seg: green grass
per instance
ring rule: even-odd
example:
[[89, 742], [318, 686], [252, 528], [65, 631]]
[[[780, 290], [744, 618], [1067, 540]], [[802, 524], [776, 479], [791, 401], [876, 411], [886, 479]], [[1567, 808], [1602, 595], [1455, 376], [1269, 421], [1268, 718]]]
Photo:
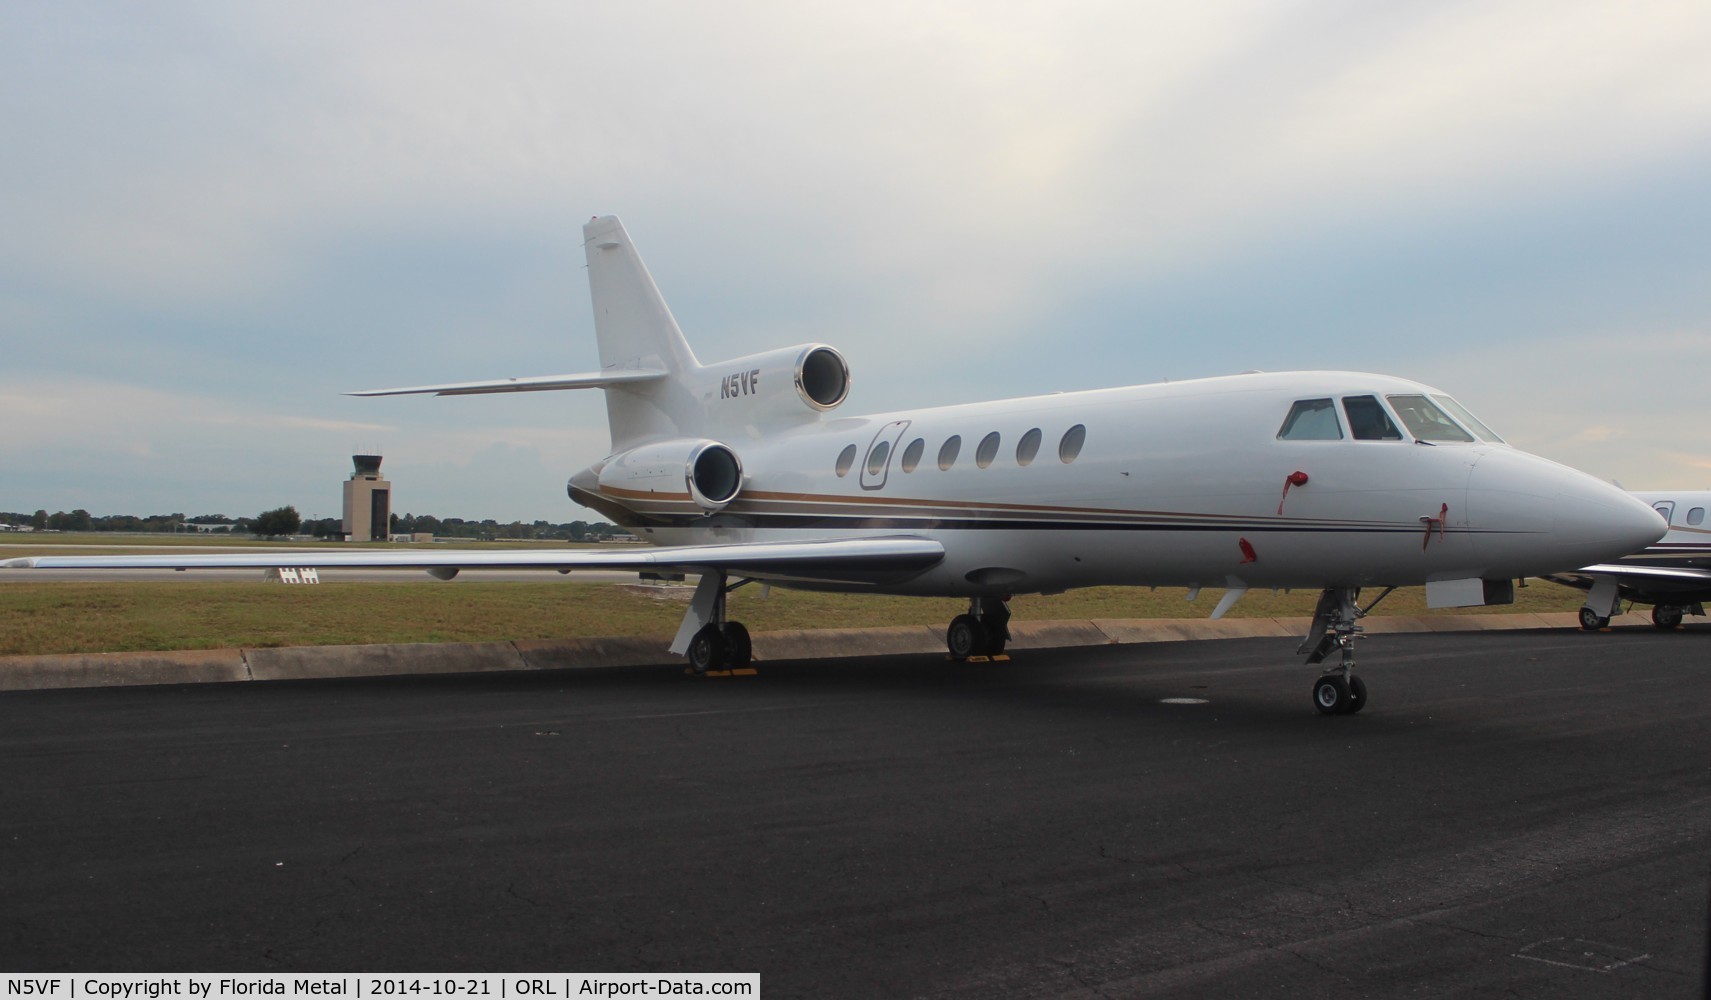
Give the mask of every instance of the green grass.
[[[11, 581], [0, 583], [0, 655], [397, 642], [457, 642], [622, 635], [671, 635], [682, 617], [689, 588], [604, 585], [571, 582], [329, 583], [300, 587], [259, 582], [35, 583]], [[896, 625], [943, 625], [967, 606], [962, 600], [813, 593], [775, 589], [765, 598], [757, 585], [733, 592], [729, 613], [755, 631]], [[1011, 603], [1016, 619], [1205, 618], [1221, 594], [1211, 589], [1191, 604], [1181, 589], [1097, 588], [1048, 597], [1022, 596]], [[1516, 605], [1445, 613], [1571, 612], [1580, 605], [1581, 592], [1536, 581], [1518, 592]], [[1317, 594], [1301, 591], [1291, 594], [1249, 593], [1230, 617], [1303, 617], [1310, 614]], [[1406, 588], [1389, 596], [1375, 614], [1428, 614], [1422, 588]]]

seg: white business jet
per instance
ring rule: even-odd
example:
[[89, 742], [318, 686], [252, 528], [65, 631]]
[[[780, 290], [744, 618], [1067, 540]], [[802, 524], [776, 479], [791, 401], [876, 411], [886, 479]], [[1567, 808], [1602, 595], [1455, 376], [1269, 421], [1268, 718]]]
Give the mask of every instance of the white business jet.
[[1686, 614], [1705, 616], [1704, 602], [1711, 599], [1711, 523], [1707, 523], [1707, 511], [1711, 509], [1711, 491], [1679, 491], [1671, 492], [1637, 492], [1632, 495], [1651, 506], [1668, 528], [1661, 540], [1616, 560], [1547, 575], [1547, 579], [1589, 591], [1579, 614], [1581, 628], [1594, 632], [1607, 626], [1611, 617], [1620, 612], [1621, 601], [1653, 605], [1651, 617], [1655, 627], [1666, 630], [1677, 628]]
[[[1391, 377], [1339, 372], [1252, 374], [863, 415], [840, 414], [852, 381], [844, 356], [830, 346], [810, 343], [705, 366], [695, 357], [618, 218], [603, 216], [583, 227], [601, 369], [593, 373], [375, 390], [355, 395], [466, 394], [596, 388], [605, 392], [611, 435], [610, 456], [569, 479], [569, 494], [658, 547], [629, 550], [315, 553], [311, 567], [419, 567], [443, 578], [477, 568], [634, 569], [648, 575], [699, 575], [699, 584], [671, 648], [699, 671], [744, 665], [752, 653], [747, 629], [726, 616], [726, 594], [749, 581], [805, 588], [966, 597], [969, 610], [949, 623], [947, 646], [956, 658], [995, 655], [1006, 645], [1009, 598], [1105, 584], [1224, 589], [1219, 617], [1250, 587], [1321, 589], [1314, 625], [1300, 649], [1314, 665], [1341, 651], [1313, 686], [1313, 703], [1326, 715], [1359, 712], [1367, 693], [1353, 666], [1363, 588], [1424, 584], [1433, 605], [1459, 606], [1512, 600], [1511, 580], [1615, 558], [1657, 540], [1664, 528], [1654, 512], [1615, 487], [1508, 446], [1452, 398], [1426, 385]], [[279, 554], [194, 556], [42, 557], [6, 561], [8, 567], [279, 567]]]

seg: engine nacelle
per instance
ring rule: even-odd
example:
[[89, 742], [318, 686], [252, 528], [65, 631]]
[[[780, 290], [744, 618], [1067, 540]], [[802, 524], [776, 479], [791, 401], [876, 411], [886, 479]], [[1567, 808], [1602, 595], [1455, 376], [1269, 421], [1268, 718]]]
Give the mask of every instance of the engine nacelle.
[[736, 498], [743, 484], [743, 472], [740, 460], [728, 446], [712, 440], [677, 439], [643, 445], [605, 461], [598, 475], [598, 487], [602, 494], [620, 502], [630, 499], [681, 499], [685, 493], [700, 507], [709, 513], [720, 510]]
[[710, 416], [723, 424], [735, 418], [745, 423], [765, 421], [769, 418], [805, 417], [833, 409], [847, 398], [851, 380], [847, 363], [838, 351], [824, 344], [808, 344], [771, 351], [704, 366], [697, 392]]

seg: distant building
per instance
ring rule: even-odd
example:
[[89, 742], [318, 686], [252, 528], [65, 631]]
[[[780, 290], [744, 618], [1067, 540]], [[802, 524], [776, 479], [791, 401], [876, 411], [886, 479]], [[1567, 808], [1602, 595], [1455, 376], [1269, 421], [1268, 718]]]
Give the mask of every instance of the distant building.
[[353, 455], [354, 471], [343, 485], [343, 531], [348, 541], [387, 541], [390, 536], [390, 483], [380, 476], [381, 455]]

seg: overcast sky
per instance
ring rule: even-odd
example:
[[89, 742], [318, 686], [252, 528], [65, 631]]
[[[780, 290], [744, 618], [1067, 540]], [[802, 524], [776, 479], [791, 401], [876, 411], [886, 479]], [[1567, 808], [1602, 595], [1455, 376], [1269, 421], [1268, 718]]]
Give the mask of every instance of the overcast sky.
[[703, 362], [812, 340], [833, 343], [853, 365], [852, 412], [1266, 369], [1347, 368], [1416, 377], [1453, 393], [1514, 444], [1632, 488], [1711, 488], [1711, 6], [1703, 1], [1254, 2], [972, 3], [187, 2], [11, 2], [0, 12], [0, 510], [250, 514], [290, 502], [307, 516], [337, 516], [353, 450], [380, 448], [400, 512], [556, 522], [593, 516], [564, 497], [567, 475], [603, 457], [607, 440], [599, 393], [351, 399], [346, 390], [597, 369], [579, 230], [590, 215], [621, 215]]

